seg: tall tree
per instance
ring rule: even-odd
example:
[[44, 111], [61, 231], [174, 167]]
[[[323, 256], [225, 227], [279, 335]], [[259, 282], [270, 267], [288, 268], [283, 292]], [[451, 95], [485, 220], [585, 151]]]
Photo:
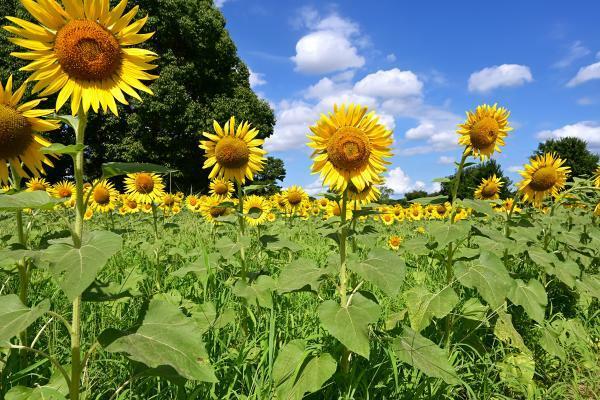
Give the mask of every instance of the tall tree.
[[534, 151], [534, 156], [540, 155], [546, 153], [553, 152], [559, 155], [560, 158], [566, 160], [565, 165], [571, 167], [570, 181], [574, 177], [580, 177], [585, 178], [591, 176], [596, 168], [600, 159], [599, 155], [591, 152], [588, 148], [586, 142], [578, 138], [572, 137], [566, 137], [559, 139], [551, 139], [538, 145], [538, 149]]
[[[511, 188], [512, 182], [509, 178], [505, 176], [500, 166], [495, 160], [492, 159], [486, 162], [468, 167], [464, 169], [458, 189], [457, 197], [461, 199], [474, 197], [474, 192], [481, 182], [495, 174], [499, 178], [504, 182], [504, 184], [500, 192], [500, 197], [505, 198], [511, 196]], [[454, 179], [456, 173], [448, 177], [451, 181], [442, 183], [441, 194], [451, 197]]]
[[264, 185], [264, 188], [256, 192], [265, 195], [271, 195], [276, 193], [281, 190], [281, 186], [279, 184], [286, 178], [286, 171], [284, 163], [281, 159], [269, 156], [265, 164], [262, 172], [256, 175], [253, 185]]
[[[273, 112], [266, 101], [259, 99], [250, 87], [248, 69], [236, 54], [236, 48], [225, 27], [225, 18], [210, 0], [129, 0], [129, 7], [140, 6], [138, 17], [149, 16], [144, 32], [155, 31], [154, 36], [142, 46], [159, 54], [157, 73], [161, 76], [150, 86], [155, 96], [142, 95], [142, 103], [131, 99], [130, 106], [120, 106], [118, 118], [111, 115], [91, 115], [86, 139], [89, 164], [86, 171], [91, 178], [99, 174], [101, 164], [106, 161], [151, 162], [169, 166], [181, 172], [173, 178], [173, 185], [182, 190], [198, 190], [206, 186], [207, 170], [202, 169], [203, 151], [197, 147], [203, 131], [211, 132], [213, 119], [224, 123], [232, 114], [238, 121], [247, 120], [260, 130], [259, 138], [271, 136], [275, 121]], [[6, 33], [0, 39], [1, 75], [6, 76], [11, 71], [15, 71], [24, 64], [8, 54], [16, 48], [6, 40]], [[3, 0], [0, 7], [1, 15], [15, 15], [28, 18], [17, 0]], [[52, 133], [52, 140], [65, 143], [72, 135]]]

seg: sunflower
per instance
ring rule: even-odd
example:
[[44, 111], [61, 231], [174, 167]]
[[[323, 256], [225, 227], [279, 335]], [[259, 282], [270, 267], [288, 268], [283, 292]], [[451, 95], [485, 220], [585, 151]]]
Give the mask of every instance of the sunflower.
[[34, 178], [29, 179], [26, 184], [26, 191], [28, 192], [41, 191], [48, 191], [50, 188], [50, 184], [43, 178], [34, 177]]
[[354, 184], [350, 183], [347, 188], [348, 188], [348, 200], [352, 202], [352, 203], [357, 202], [360, 204], [367, 204], [376, 201], [380, 196], [380, 191], [375, 183], [371, 183], [365, 186], [362, 190], [358, 190]]
[[514, 199], [510, 198], [506, 198], [502, 203], [502, 204], [494, 208], [495, 211], [502, 213], [506, 213], [506, 214], [510, 213], [510, 210], [513, 209], [513, 214], [514, 213], [518, 213], [522, 211], [521, 210], [516, 204], [513, 208]]
[[484, 178], [474, 193], [474, 198], [482, 200], [494, 200], [499, 199], [499, 194], [500, 190], [504, 184], [504, 182], [494, 174], [494, 175], [486, 179]]
[[175, 208], [179, 207], [180, 201], [176, 195], [169, 193], [164, 193], [160, 202], [159, 206], [162, 210], [166, 212], [171, 211]]
[[317, 202], [319, 206], [322, 210], [326, 210], [329, 203], [329, 200], [326, 198], [324, 197], [319, 199], [318, 198]]
[[94, 211], [90, 208], [87, 208], [85, 213], [84, 216], [84, 220], [91, 220], [94, 215]]
[[403, 238], [399, 236], [395, 235], [391, 235], [388, 241], [388, 243], [389, 247], [394, 250], [398, 250], [399, 249], [402, 242], [403, 242]]
[[396, 220], [395, 215], [390, 213], [386, 213], [381, 215], [381, 220], [383, 224], [389, 226], [393, 224]]
[[600, 188], [600, 166], [595, 170], [593, 180], [594, 185], [598, 188]]
[[217, 218], [225, 216], [229, 214], [230, 209], [221, 205], [221, 201], [219, 198], [212, 196], [205, 198], [202, 203], [201, 208], [201, 212], [205, 219], [209, 222], [213, 223], [217, 223]]
[[505, 145], [504, 139], [513, 128], [509, 124], [508, 119], [511, 113], [503, 107], [498, 107], [496, 103], [492, 106], [485, 104], [477, 107], [475, 112], [467, 111], [467, 119], [464, 123], [459, 125], [460, 129], [456, 132], [460, 135], [458, 142], [462, 145], [466, 146], [465, 152], [470, 153], [475, 157], [482, 159], [489, 158], [496, 151], [501, 152], [500, 147]]
[[214, 178], [209, 185], [210, 194], [217, 197], [223, 201], [230, 198], [234, 190], [234, 187], [232, 182], [226, 179], [218, 178]]
[[267, 221], [271, 223], [275, 222], [277, 218], [275, 214], [271, 212], [267, 214]]
[[367, 113], [368, 108], [360, 105], [351, 104], [347, 106], [343, 104], [339, 107], [334, 104], [334, 111], [327, 116], [323, 114], [315, 126], [309, 127], [315, 136], [307, 136], [310, 140], [308, 146], [314, 149], [312, 155], [314, 162], [312, 166], [313, 174], [320, 173], [324, 183], [338, 191], [343, 192], [351, 181], [360, 192], [368, 185], [378, 182], [382, 173], [386, 170], [386, 165], [390, 163], [384, 159], [392, 156], [390, 149], [393, 141], [392, 132], [379, 122], [374, 112]]
[[293, 211], [297, 210], [304, 203], [308, 200], [308, 194], [299, 186], [295, 185], [283, 191], [282, 196], [285, 202], [286, 208], [287, 208]]
[[185, 200], [185, 204], [187, 209], [190, 211], [195, 212], [199, 212], [200, 210], [201, 203], [199, 198], [195, 195], [191, 194], [192, 195], [187, 196]]
[[38, 81], [32, 90], [45, 97], [59, 92], [56, 103], [57, 112], [71, 97], [71, 111], [74, 116], [81, 110], [86, 113], [90, 107], [97, 113], [100, 105], [105, 113], [109, 109], [117, 116], [116, 100], [123, 104], [128, 104], [124, 93], [142, 101], [135, 89], [152, 94], [151, 90], [142, 82], [159, 78], [146, 72], [157, 67], [151, 63], [158, 56], [149, 50], [127, 47], [139, 44], [149, 39], [154, 33], [139, 34], [149, 17], [130, 23], [140, 8], [136, 6], [124, 14], [128, 0], [123, 0], [111, 10], [107, 0], [63, 0], [64, 8], [55, 0], [23, 0], [22, 4], [41, 25], [36, 24], [12, 17], [6, 17], [15, 25], [4, 28], [17, 36], [8, 40], [29, 51], [11, 55], [31, 62], [21, 70], [32, 72], [29, 80]]
[[423, 209], [420, 203], [414, 203], [409, 207], [408, 212], [408, 216], [410, 220], [417, 221], [421, 220], [423, 217]]
[[95, 181], [93, 185], [92, 193], [90, 197], [90, 207], [94, 211], [105, 213], [114, 210], [116, 206], [116, 200], [118, 199], [119, 195], [118, 191], [114, 188], [114, 185], [106, 180], [102, 180], [100, 181]]
[[0, 185], [0, 193], [4, 194], [5, 193], [9, 192], [11, 189], [11, 187], [7, 185]]
[[139, 173], [128, 174], [125, 179], [126, 193], [136, 201], [143, 204], [149, 204], [155, 202], [160, 202], [164, 193], [164, 185], [161, 177], [153, 173], [148, 173], [143, 172]]
[[400, 221], [404, 220], [404, 212], [403, 208], [399, 205], [395, 205], [392, 209], [391, 212], [398, 221]]
[[560, 159], [555, 153], [547, 153], [538, 156], [530, 160], [530, 164], [525, 166], [525, 170], [519, 172], [524, 179], [518, 185], [518, 189], [523, 195], [524, 200], [532, 203], [538, 208], [546, 196], [548, 194], [554, 197], [558, 196], [560, 190], [564, 188], [568, 176], [570, 172], [570, 167], [563, 166], [565, 160]]
[[450, 202], [444, 202], [446, 203], [436, 205], [434, 209], [434, 213], [436, 218], [440, 219], [444, 219], [448, 217], [450, 214], [451, 209], [452, 211], [452, 206]]
[[142, 203], [140, 206], [140, 210], [145, 213], [149, 214], [153, 212], [153, 204], [151, 203]]
[[213, 167], [208, 178], [221, 178], [227, 180], [234, 180], [240, 184], [245, 183], [246, 178], [253, 180], [255, 174], [263, 170], [266, 151], [260, 148], [264, 140], [255, 138], [259, 132], [256, 128], [250, 129], [250, 122], [242, 122], [236, 127], [233, 115], [222, 128], [217, 121], [212, 122], [216, 134], [206, 132], [202, 134], [210, 140], [200, 141], [199, 147], [205, 150], [205, 160], [203, 168]]
[[59, 182], [54, 185], [48, 190], [51, 195], [56, 198], [63, 200], [65, 205], [70, 207], [74, 206], [76, 197], [76, 190], [75, 186], [72, 182], [65, 180]]
[[247, 197], [244, 202], [243, 212], [245, 215], [245, 219], [250, 226], [256, 226], [264, 224], [267, 220], [268, 213], [269, 213], [271, 208], [269, 202], [264, 198], [260, 196], [252, 195]]
[[[342, 211], [339, 203], [335, 201], [330, 201], [327, 208], [325, 216], [325, 220], [334, 217], [340, 217], [342, 213], [341, 211]], [[345, 220], [347, 221], [351, 219], [353, 213], [349, 206], [348, 208], [347, 206], [346, 212], [346, 216]]]
[[8, 164], [21, 177], [27, 177], [31, 176], [22, 168], [21, 162], [28, 169], [30, 174], [36, 177], [45, 172], [43, 164], [54, 166], [49, 158], [40, 152], [41, 148], [48, 146], [52, 144], [36, 133], [52, 131], [59, 128], [58, 121], [41, 119], [39, 118], [51, 114], [54, 110], [34, 109], [45, 99], [36, 99], [19, 105], [26, 89], [25, 83], [13, 93], [13, 79], [12, 75], [8, 78], [5, 88], [0, 81], [0, 183], [8, 183]]
[[123, 204], [122, 208], [128, 213], [136, 213], [140, 211], [140, 206], [136, 200], [130, 196], [125, 194], [121, 197], [122, 204]]

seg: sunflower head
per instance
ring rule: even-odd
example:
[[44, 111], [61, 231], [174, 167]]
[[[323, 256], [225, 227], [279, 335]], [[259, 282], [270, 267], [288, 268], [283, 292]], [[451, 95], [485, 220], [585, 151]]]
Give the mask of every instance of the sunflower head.
[[403, 239], [401, 236], [393, 235], [389, 237], [388, 243], [389, 247], [394, 250], [398, 250], [403, 241]]
[[530, 160], [530, 164], [525, 165], [525, 170], [520, 172], [523, 179], [518, 185], [518, 189], [523, 195], [523, 200], [533, 203], [536, 207], [540, 207], [545, 197], [549, 195], [553, 197], [557, 197], [560, 191], [564, 188], [567, 178], [570, 173], [570, 167], [563, 166], [565, 160], [560, 159], [555, 153], [547, 153], [537, 156]]
[[39, 178], [35, 177], [28, 180], [26, 184], [26, 191], [30, 192], [39, 191], [46, 191], [50, 188], [50, 184], [43, 178]]
[[69, 201], [75, 199], [76, 191], [75, 185], [69, 181], [64, 180], [59, 182], [52, 186], [49, 190], [50, 194], [54, 197], [68, 202]]
[[484, 178], [481, 183], [475, 191], [474, 196], [476, 199], [485, 200], [495, 200], [499, 198], [500, 190], [504, 184], [504, 182], [494, 174], [494, 175], [486, 179]]
[[140, 172], [138, 173], [128, 174], [125, 180], [126, 193], [136, 201], [143, 204], [158, 203], [160, 202], [164, 194], [164, 185], [161, 177], [153, 173]]
[[360, 191], [352, 182], [347, 186], [348, 192], [348, 200], [353, 203], [356, 202], [361, 205], [366, 204], [377, 201], [380, 196], [381, 192], [377, 185], [382, 182], [376, 181], [378, 182], [371, 183], [367, 185]]
[[214, 224], [218, 223], [218, 218], [226, 216], [230, 213], [230, 209], [220, 204], [222, 203], [220, 199], [214, 196], [210, 196], [203, 199], [201, 206], [201, 212], [205, 219], [209, 222]]
[[142, 81], [155, 80], [158, 76], [147, 73], [157, 66], [150, 64], [158, 56], [150, 51], [129, 46], [140, 44], [151, 37], [153, 33], [139, 34], [148, 17], [130, 23], [139, 10], [138, 5], [124, 15], [128, 0], [124, 0], [111, 10], [108, 1], [65, 0], [62, 5], [55, 0], [29, 0], [21, 2], [40, 25], [12, 17], [7, 17], [14, 25], [4, 28], [18, 37], [9, 38], [15, 44], [28, 50], [11, 54], [17, 57], [31, 62], [22, 69], [33, 73], [29, 79], [37, 82], [33, 90], [45, 96], [59, 92], [56, 104], [57, 112], [70, 97], [73, 116], [80, 110], [86, 113], [91, 107], [96, 113], [101, 106], [105, 112], [110, 109], [116, 116], [117, 112], [116, 101], [128, 105], [125, 94], [141, 100], [136, 90], [153, 93]]
[[246, 198], [244, 202], [244, 208], [245, 220], [252, 226], [256, 226], [264, 224], [267, 220], [271, 207], [268, 201], [264, 198], [260, 196], [252, 195]]
[[116, 202], [119, 196], [119, 194], [112, 183], [105, 180], [98, 181], [98, 180], [93, 183], [93, 187], [90, 199], [90, 207], [95, 211], [105, 213], [114, 210], [116, 206]]
[[308, 201], [308, 194], [299, 186], [295, 185], [285, 190], [282, 194], [287, 209], [295, 210], [299, 208]]
[[465, 151], [476, 157], [483, 159], [488, 158], [496, 151], [501, 152], [500, 147], [504, 145], [504, 139], [509, 131], [513, 129], [509, 124], [508, 120], [510, 112], [504, 108], [499, 107], [495, 104], [492, 106], [485, 104], [477, 107], [476, 112], [467, 111], [467, 120], [462, 124], [460, 124], [457, 132], [460, 136], [458, 143], [465, 146]]
[[228, 180], [220, 178], [215, 178], [209, 185], [209, 189], [210, 189], [209, 193], [214, 196], [216, 196], [223, 200], [230, 198], [234, 190], [233, 183]]
[[266, 152], [260, 148], [264, 141], [256, 138], [259, 132], [256, 128], [250, 128], [249, 122], [242, 122], [236, 128], [234, 116], [221, 127], [218, 122], [214, 121], [213, 126], [215, 133], [202, 133], [209, 140], [202, 140], [199, 147], [204, 150], [206, 159], [202, 168], [212, 168], [209, 175], [210, 179], [217, 178], [227, 180], [233, 180], [241, 184], [245, 183], [246, 178], [252, 181], [255, 174], [262, 171]]
[[312, 173], [320, 173], [324, 183], [339, 192], [345, 191], [350, 182], [360, 191], [370, 184], [376, 183], [380, 180], [380, 176], [386, 169], [385, 165], [390, 163], [385, 160], [392, 156], [390, 149], [392, 142], [392, 132], [380, 123], [373, 112], [367, 113], [367, 107], [351, 104], [349, 105], [334, 106], [334, 112], [322, 116], [315, 126], [310, 127], [313, 134], [308, 144], [313, 150], [312, 157], [314, 161], [312, 168]]

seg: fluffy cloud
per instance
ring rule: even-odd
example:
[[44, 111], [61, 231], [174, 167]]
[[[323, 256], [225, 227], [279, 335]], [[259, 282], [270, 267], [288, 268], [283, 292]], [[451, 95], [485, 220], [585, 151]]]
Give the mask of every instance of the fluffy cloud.
[[228, 0], [215, 0], [214, 3], [217, 8], [222, 8], [227, 1]]
[[380, 70], [374, 73], [368, 75], [354, 85], [354, 91], [359, 94], [377, 97], [383, 97], [387, 98], [394, 97], [420, 96], [422, 92], [423, 84], [412, 71], [402, 71], [397, 68], [387, 70]]
[[264, 74], [255, 72], [250, 69], [249, 71], [250, 73], [249, 81], [252, 88], [260, 86], [266, 84], [267, 82], [264, 78]]
[[276, 107], [277, 115], [277, 122], [274, 134], [266, 139], [264, 147], [269, 152], [301, 148], [307, 149], [305, 145], [308, 140], [306, 135], [310, 132], [308, 127], [314, 123], [318, 115], [313, 106], [303, 102], [282, 102]]
[[584, 140], [593, 151], [600, 152], [600, 124], [592, 121], [582, 121], [574, 124], [564, 126], [554, 130], [545, 130], [538, 133], [537, 137], [541, 139], [546, 139], [570, 137], [575, 137]]
[[565, 68], [571, 65], [575, 61], [580, 58], [590, 55], [591, 51], [583, 45], [581, 41], [577, 41], [570, 45], [567, 55], [563, 58], [554, 64], [554, 68]]
[[354, 68], [362, 67], [365, 63], [365, 59], [358, 52], [358, 46], [362, 40], [359, 36], [359, 30], [357, 24], [336, 14], [332, 14], [325, 18], [321, 19], [316, 11], [311, 9], [304, 9], [301, 13], [302, 25], [308, 28], [311, 32], [300, 38], [296, 45], [296, 55], [290, 58], [295, 63], [297, 71], [310, 74], [322, 74]]
[[573, 78], [567, 83], [567, 87], [573, 87], [583, 83], [591, 80], [600, 79], [600, 62], [598, 62], [581, 68], [580, 69], [574, 78]]
[[468, 87], [470, 92], [487, 92], [499, 87], [504, 87], [519, 86], [529, 82], [534, 81], [529, 67], [523, 65], [511, 64], [502, 64], [504, 65], [488, 67], [474, 73], [469, 77]]
[[513, 173], [517, 173], [525, 168], [522, 167], [524, 166], [509, 166], [507, 169], [507, 171]]
[[402, 195], [408, 192], [416, 190], [424, 190], [428, 192], [434, 192], [439, 191], [440, 187], [439, 183], [433, 183], [429, 185], [422, 181], [413, 181], [399, 166], [389, 171], [389, 172], [385, 178], [385, 186], [393, 190], [395, 195]]
[[441, 164], [452, 164], [455, 162], [455, 158], [454, 157], [446, 156], [440, 156], [438, 160], [438, 163]]

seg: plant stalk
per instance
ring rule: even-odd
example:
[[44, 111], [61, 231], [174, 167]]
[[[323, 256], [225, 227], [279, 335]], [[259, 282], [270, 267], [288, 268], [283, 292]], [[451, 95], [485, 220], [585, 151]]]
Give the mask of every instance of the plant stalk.
[[[341, 230], [339, 234], [340, 267], [339, 276], [340, 283], [339, 284], [340, 306], [345, 308], [348, 307], [347, 290], [347, 279], [346, 256], [347, 227], [345, 226], [346, 222], [347, 202], [347, 189], [343, 193], [340, 218], [341, 218]], [[350, 365], [350, 358], [351, 354], [347, 347], [343, 346], [341, 362], [341, 369], [343, 373], [348, 373]]]

